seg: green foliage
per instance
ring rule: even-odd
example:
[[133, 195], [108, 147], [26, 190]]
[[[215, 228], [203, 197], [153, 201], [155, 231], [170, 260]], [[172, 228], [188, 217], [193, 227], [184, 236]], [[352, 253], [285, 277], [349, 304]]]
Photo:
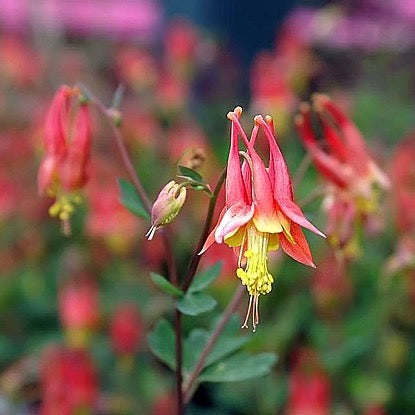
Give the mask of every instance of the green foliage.
[[174, 330], [170, 323], [166, 319], [161, 319], [156, 325], [152, 332], [148, 336], [148, 342], [151, 350], [159, 359], [173, 370], [174, 370], [176, 365], [175, 352], [175, 339]]
[[[191, 331], [184, 343], [184, 368], [185, 372], [190, 372], [195, 365], [197, 360], [200, 355], [212, 332], [204, 329], [199, 328]], [[249, 336], [231, 335], [228, 333], [223, 333], [207, 357], [204, 366], [205, 367], [215, 363], [238, 350], [246, 344], [249, 340]]]
[[177, 308], [184, 314], [191, 316], [196, 316], [200, 314], [205, 312], [210, 311], [216, 307], [217, 301], [211, 296], [207, 294], [201, 292], [191, 293], [187, 292], [185, 296], [182, 297], [177, 300]]
[[182, 165], [178, 165], [177, 170], [178, 168], [178, 177], [188, 180], [190, 180], [196, 183], [205, 184], [205, 182], [202, 176], [196, 171], [188, 167]]
[[176, 297], [180, 297], [184, 295], [183, 291], [176, 287], [165, 278], [162, 276], [156, 273], [151, 272], [150, 275], [151, 278], [154, 283], [159, 289], [165, 293]]
[[122, 178], [118, 178], [118, 184], [120, 188], [121, 192], [121, 202], [124, 207], [137, 216], [145, 219], [149, 220], [149, 215], [144, 206], [136, 190], [132, 184], [128, 181]]
[[178, 177], [184, 179], [188, 182], [190, 187], [195, 190], [200, 190], [204, 191], [210, 195], [212, 195], [212, 192], [209, 186], [198, 172], [188, 167], [181, 165], [177, 166], [178, 173]]
[[215, 264], [207, 269], [196, 274], [188, 290], [189, 293], [194, 293], [202, 291], [214, 282], [219, 276], [223, 265], [223, 261], [220, 261]]
[[[236, 328], [240, 326], [239, 319], [234, 318], [227, 326], [205, 360], [202, 373], [199, 378], [199, 382], [228, 382], [245, 380], [250, 378], [262, 376], [268, 373], [276, 360], [275, 354], [267, 353], [257, 355], [251, 355], [245, 352], [234, 354], [249, 342], [249, 336], [242, 336]], [[149, 346], [154, 355], [174, 371], [176, 365], [175, 354], [175, 339], [173, 326], [166, 320], [162, 319], [157, 324], [148, 337]], [[212, 334], [212, 330], [198, 328], [192, 330], [183, 343], [183, 373], [185, 377], [193, 371], [205, 346]]]
[[269, 373], [272, 367], [276, 362], [276, 356], [271, 353], [263, 353], [258, 355], [252, 356], [246, 353], [238, 353], [238, 354], [230, 357], [205, 370], [201, 375], [199, 379], [202, 382], [229, 382], [240, 381], [252, 378], [263, 376]]

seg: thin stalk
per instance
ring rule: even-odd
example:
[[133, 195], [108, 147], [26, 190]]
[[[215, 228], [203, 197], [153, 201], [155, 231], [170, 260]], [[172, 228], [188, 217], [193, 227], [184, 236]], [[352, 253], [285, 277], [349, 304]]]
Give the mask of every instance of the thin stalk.
[[202, 351], [195, 367], [187, 380], [183, 386], [184, 394], [184, 402], [188, 403], [193, 395], [194, 392], [197, 385], [197, 379], [204, 366], [208, 356], [222, 332], [226, 326], [235, 310], [237, 309], [240, 304], [246, 289], [242, 284], [239, 284], [232, 299], [226, 308], [220, 320], [211, 335]]
[[80, 84], [80, 89], [86, 95], [89, 100], [93, 102], [104, 117], [108, 120], [117, 146], [125, 168], [145, 207], [148, 213], [150, 213], [152, 204], [144, 189], [144, 188], [136, 172], [133, 164], [129, 155], [119, 128], [115, 125], [113, 113], [90, 91], [84, 86]]
[[311, 156], [307, 153], [308, 154], [305, 154], [298, 167], [293, 178], [293, 186], [294, 188], [298, 186], [302, 181], [304, 178], [307, 171], [311, 164], [312, 160]]
[[[148, 213], [151, 213], [151, 202], [144, 189], [132, 162], [120, 131], [115, 122], [114, 115], [98, 98], [85, 87], [81, 84], [80, 88], [92, 103], [93, 102], [104, 117], [108, 120], [124, 166]], [[181, 314], [179, 310], [175, 309], [174, 317], [175, 337], [176, 359], [176, 377], [177, 399], [177, 415], [184, 415], [184, 408], [182, 388], [182, 341]], [[163, 243], [166, 255], [166, 262], [170, 280], [175, 286], [179, 286], [176, 264], [175, 264], [172, 246], [169, 234], [165, 228], [162, 232]]]
[[299, 200], [298, 204], [300, 207], [304, 207], [315, 200], [322, 196], [323, 196], [327, 193], [327, 189], [323, 186], [318, 186], [311, 192], [306, 196], [303, 199]]
[[221, 174], [216, 185], [212, 195], [207, 213], [203, 230], [196, 248], [191, 259], [187, 272], [183, 280], [182, 290], [186, 292], [191, 284], [195, 275], [201, 259], [201, 255], [198, 255], [202, 249], [210, 230], [211, 223], [212, 221], [217, 199], [218, 196], [223, 184], [226, 177], [226, 169], [224, 169]]

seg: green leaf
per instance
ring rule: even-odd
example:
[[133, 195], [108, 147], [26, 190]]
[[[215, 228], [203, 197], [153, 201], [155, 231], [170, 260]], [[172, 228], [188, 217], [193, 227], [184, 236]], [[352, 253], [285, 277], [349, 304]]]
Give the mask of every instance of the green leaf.
[[238, 350], [250, 340], [249, 336], [226, 337], [223, 333], [217, 342], [208, 356], [206, 360], [205, 367], [217, 362], [223, 358]]
[[180, 289], [176, 287], [165, 278], [162, 276], [156, 273], [151, 272], [150, 275], [151, 278], [154, 283], [159, 289], [165, 293], [176, 297], [180, 297], [184, 295], [184, 294]]
[[[235, 352], [248, 342], [252, 338], [249, 336], [241, 336], [241, 332], [240, 328], [241, 324], [239, 316], [234, 313], [207, 358], [204, 365], [206, 367]], [[184, 359], [183, 364], [185, 373], [188, 373], [192, 371], [205, 345], [218, 323], [220, 316], [218, 316], [218, 319], [214, 319], [214, 323], [210, 330], [199, 328], [192, 330], [189, 335], [184, 341]]]
[[[184, 371], [187, 373], [191, 372], [195, 365], [201, 353], [211, 334], [209, 331], [199, 328], [191, 331], [188, 337], [184, 342]], [[230, 336], [225, 332], [223, 332], [208, 356], [205, 362], [204, 367], [208, 366], [231, 354], [239, 349], [249, 341], [249, 336]]]
[[149, 346], [154, 355], [156, 356], [163, 362], [173, 370], [174, 370], [176, 365], [175, 360], [175, 336], [173, 328], [169, 322], [162, 318], [157, 324], [153, 330], [148, 336], [148, 340]]
[[135, 215], [147, 219], [151, 219], [143, 204], [136, 190], [132, 184], [128, 181], [122, 178], [118, 178], [118, 182], [121, 192], [121, 200], [122, 205]]
[[180, 177], [194, 181], [202, 184], [206, 184], [202, 176], [196, 171], [192, 169], [182, 165], [178, 165], [177, 170], [178, 168], [179, 176]]
[[265, 353], [253, 356], [246, 353], [239, 353], [239, 354], [232, 356], [227, 359], [212, 366], [203, 371], [198, 380], [202, 382], [229, 382], [240, 381], [252, 378], [263, 376], [269, 373], [276, 360], [276, 356], [271, 353]]
[[198, 359], [205, 345], [208, 340], [210, 334], [206, 329], [196, 328], [191, 331], [188, 337], [184, 340], [183, 345], [183, 368], [185, 373], [190, 373], [195, 366]]
[[209, 295], [200, 292], [198, 293], [189, 293], [177, 300], [177, 308], [184, 314], [194, 316], [211, 310], [215, 307], [217, 303], [215, 299]]
[[207, 269], [197, 274], [194, 279], [188, 290], [189, 293], [193, 293], [201, 291], [208, 287], [212, 283], [219, 277], [223, 265], [223, 261], [219, 261], [219, 262], [215, 264]]

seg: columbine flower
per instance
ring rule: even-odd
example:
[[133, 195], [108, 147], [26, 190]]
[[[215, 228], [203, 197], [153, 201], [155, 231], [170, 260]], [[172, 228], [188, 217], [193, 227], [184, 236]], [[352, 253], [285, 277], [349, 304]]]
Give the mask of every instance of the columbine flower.
[[[55, 95], [46, 118], [44, 148], [45, 146], [45, 156], [40, 165], [38, 177], [38, 189], [40, 194], [45, 194], [55, 199], [55, 203], [49, 209], [50, 215], [59, 217], [63, 222], [68, 230], [69, 219], [74, 209], [74, 205], [81, 201], [78, 192], [86, 183], [90, 157], [91, 141], [91, 122], [89, 110], [86, 102], [82, 100], [77, 89], [72, 89], [67, 86], [62, 86]], [[80, 103], [71, 122], [71, 98], [77, 95]]]
[[153, 205], [151, 213], [151, 226], [146, 235], [150, 241], [158, 229], [172, 222], [173, 220], [178, 214], [186, 199], [186, 187], [176, 183], [175, 181], [171, 181], [166, 184], [160, 192], [156, 200]]
[[379, 189], [385, 189], [389, 187], [389, 180], [369, 156], [364, 140], [357, 128], [351, 121], [326, 95], [316, 94], [313, 98], [313, 106], [322, 125], [322, 132], [327, 145], [327, 150], [323, 150], [322, 146], [318, 143], [312, 127], [310, 106], [304, 103], [301, 107], [301, 113], [296, 118], [296, 123], [299, 134], [319, 171], [329, 183], [324, 204], [328, 217], [327, 233], [333, 246], [342, 248], [347, 255], [354, 255], [356, 250], [355, 229], [362, 221], [368, 226], [378, 210]]
[[[320, 235], [325, 236], [307, 220], [298, 206], [294, 203], [291, 183], [287, 167], [275, 140], [272, 117], [255, 116], [255, 124], [249, 141], [239, 121], [242, 110], [239, 106], [232, 112], [228, 113], [228, 117], [231, 121], [231, 141], [227, 168], [226, 191], [226, 202], [217, 224], [207, 239], [201, 253], [210, 247], [214, 242], [219, 243], [225, 242], [230, 247], [239, 248], [237, 275], [246, 287], [250, 296], [247, 314], [242, 327], [246, 327], [251, 311], [254, 332], [259, 321], [258, 303], [260, 295], [270, 293], [274, 280], [268, 269], [268, 252], [279, 248], [279, 244], [286, 253], [301, 263], [314, 267], [311, 254], [306, 240], [301, 229], [301, 225]], [[261, 127], [264, 131], [270, 147], [268, 170], [254, 148], [258, 132]], [[240, 134], [247, 148], [247, 152], [241, 152], [245, 160], [241, 167], [238, 139]]]

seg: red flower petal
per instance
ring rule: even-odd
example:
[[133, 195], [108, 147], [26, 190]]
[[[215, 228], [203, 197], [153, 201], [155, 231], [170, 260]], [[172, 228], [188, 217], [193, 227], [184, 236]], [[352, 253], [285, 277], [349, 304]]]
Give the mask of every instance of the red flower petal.
[[311, 253], [306, 239], [305, 238], [300, 226], [292, 222], [290, 232], [296, 244], [291, 243], [285, 236], [283, 232], [280, 235], [280, 243], [283, 250], [287, 254], [297, 261], [308, 266], [315, 268], [315, 264], [313, 262]]
[[288, 199], [280, 199], [278, 202], [281, 209], [286, 216], [290, 219], [297, 224], [302, 226], [319, 235], [323, 237], [326, 237], [324, 233], [323, 233], [307, 220], [305, 216], [299, 207], [292, 201]]

